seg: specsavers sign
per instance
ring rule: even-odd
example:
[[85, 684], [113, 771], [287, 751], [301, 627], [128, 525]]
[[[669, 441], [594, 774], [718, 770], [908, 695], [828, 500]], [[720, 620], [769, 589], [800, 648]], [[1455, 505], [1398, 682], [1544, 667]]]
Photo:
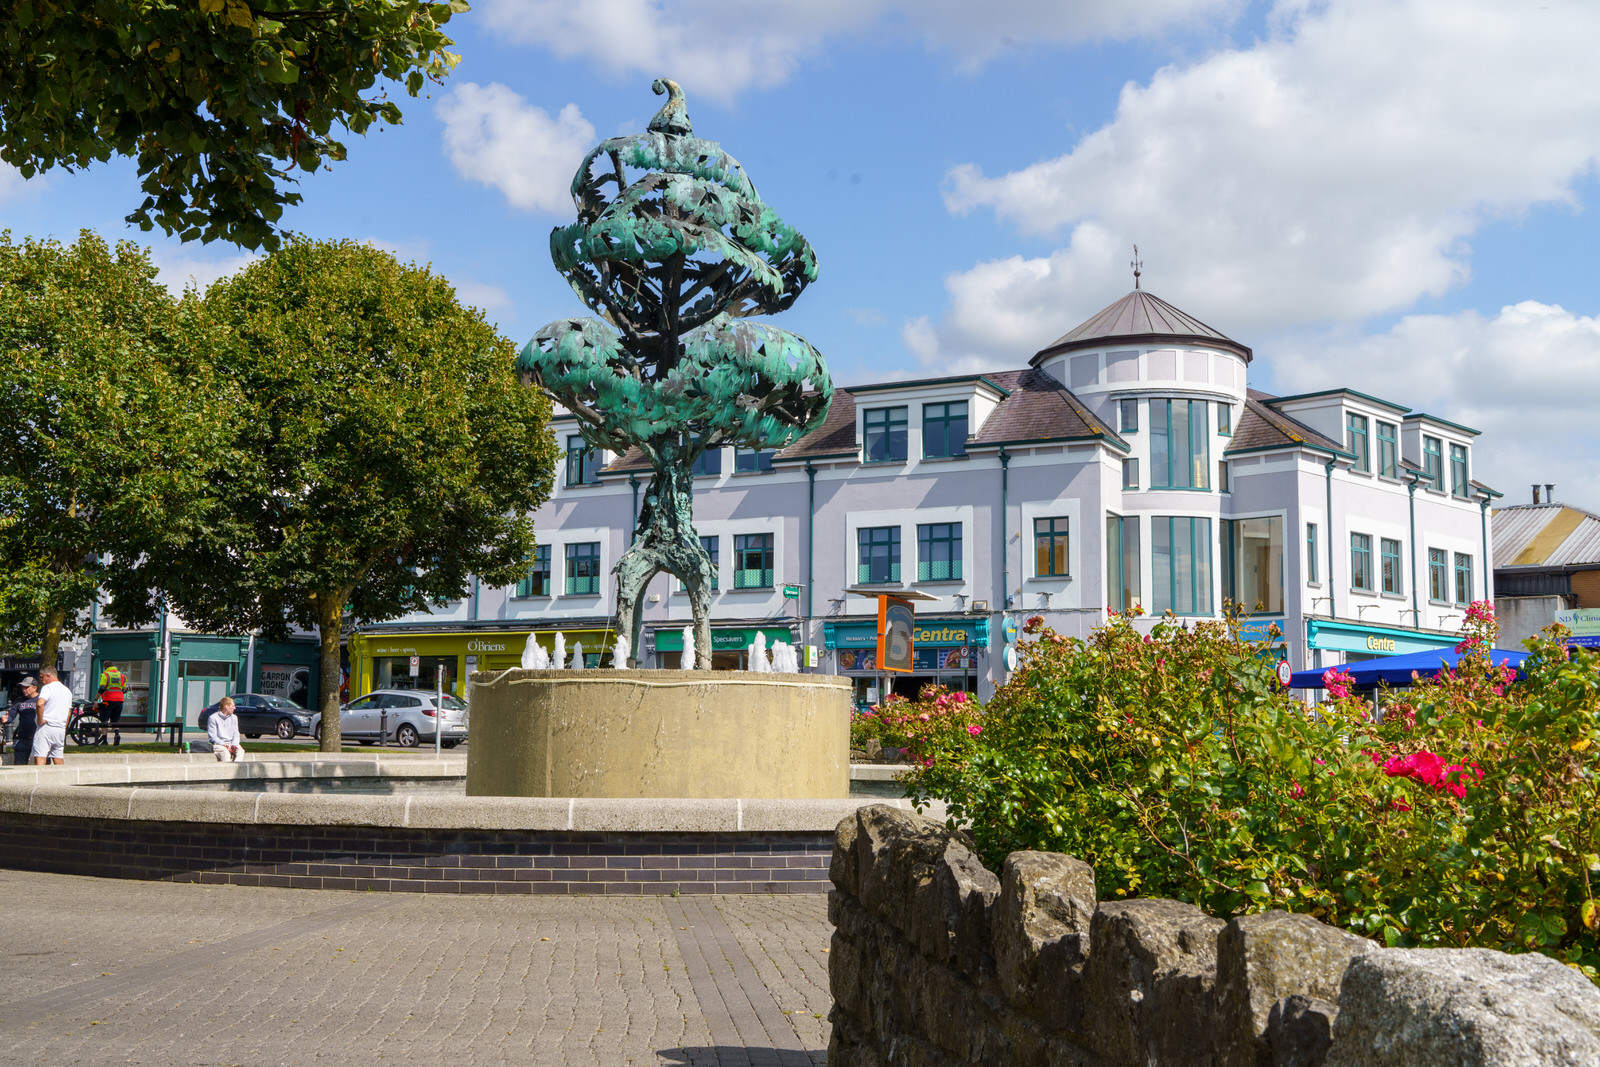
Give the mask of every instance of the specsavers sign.
[[1555, 612], [1555, 622], [1568, 628], [1571, 632], [1570, 643], [1577, 646], [1590, 647], [1600, 647], [1600, 609], [1581, 609], [1559, 610]]

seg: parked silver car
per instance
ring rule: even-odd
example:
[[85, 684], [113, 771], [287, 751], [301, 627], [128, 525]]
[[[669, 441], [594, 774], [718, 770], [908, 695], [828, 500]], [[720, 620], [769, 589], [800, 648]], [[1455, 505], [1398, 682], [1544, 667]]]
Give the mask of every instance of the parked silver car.
[[391, 739], [402, 747], [414, 747], [422, 743], [433, 743], [437, 733], [442, 747], [451, 749], [468, 738], [468, 706], [453, 695], [444, 694], [436, 707], [433, 691], [387, 689], [373, 691], [344, 705], [341, 710], [341, 730], [343, 738], [359, 741], [363, 744], [375, 744], [382, 738]]

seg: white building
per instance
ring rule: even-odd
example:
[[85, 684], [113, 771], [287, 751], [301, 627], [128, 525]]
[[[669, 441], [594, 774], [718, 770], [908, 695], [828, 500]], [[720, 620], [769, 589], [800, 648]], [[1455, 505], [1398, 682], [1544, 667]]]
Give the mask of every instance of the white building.
[[[1058, 631], [1080, 636], [1132, 603], [1185, 618], [1218, 618], [1228, 600], [1245, 606], [1253, 633], [1277, 622], [1295, 670], [1455, 644], [1465, 604], [1491, 598], [1487, 506], [1496, 493], [1471, 478], [1475, 430], [1351, 389], [1277, 398], [1247, 388], [1252, 350], [1138, 288], [1009, 372], [838, 389], [825, 424], [777, 454], [724, 450], [704, 463], [695, 499], [696, 526], [718, 566], [712, 609], [717, 666], [736, 667], [756, 630], [817, 649], [814, 669], [857, 676], [860, 696], [873, 686], [874, 601], [846, 590], [919, 590], [918, 671], [902, 688], [936, 679], [986, 695], [1004, 679], [1005, 623], [1040, 613]], [[371, 628], [352, 642], [352, 688], [394, 679], [404, 656], [432, 652], [459, 678], [469, 669], [513, 666], [530, 629], [548, 643], [559, 630], [593, 657], [610, 644], [615, 610], [612, 565], [626, 548], [648, 469], [637, 457], [587, 453], [571, 416], [553, 423], [567, 458], [551, 500], [536, 514], [541, 546], [528, 579], [515, 588], [484, 589], [435, 613]], [[662, 574], [648, 593], [641, 665], [676, 667], [690, 605], [675, 581]]]

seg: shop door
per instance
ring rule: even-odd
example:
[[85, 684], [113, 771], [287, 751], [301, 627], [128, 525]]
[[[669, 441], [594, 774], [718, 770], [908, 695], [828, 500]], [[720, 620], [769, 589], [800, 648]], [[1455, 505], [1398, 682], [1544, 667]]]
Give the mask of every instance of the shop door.
[[184, 661], [181, 665], [181, 676], [179, 714], [187, 727], [198, 727], [198, 715], [207, 706], [232, 693], [237, 663], [229, 661], [195, 661]]

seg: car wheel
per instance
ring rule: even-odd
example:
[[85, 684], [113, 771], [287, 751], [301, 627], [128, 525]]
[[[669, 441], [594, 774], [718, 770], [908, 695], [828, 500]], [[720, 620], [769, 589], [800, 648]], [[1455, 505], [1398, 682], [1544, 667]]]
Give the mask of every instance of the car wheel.
[[459, 740], [444, 740], [440, 742], [443, 749], [453, 749], [459, 744]]
[[313, 738], [319, 745], [322, 738], [322, 731], [321, 724], [319, 721], [316, 725], [313, 731]]
[[400, 747], [409, 748], [415, 747], [419, 744], [420, 736], [415, 727], [408, 723], [403, 723], [396, 729], [395, 736], [396, 741]]
[[371, 746], [377, 743], [375, 740], [361, 739], [358, 743], [364, 746]]
[[280, 718], [276, 724], [276, 735], [281, 739], [286, 740], [290, 740], [294, 738], [296, 734], [296, 726], [293, 720], [286, 718]]
[[245, 736], [248, 739], [258, 739], [261, 735], [258, 733], [246, 733]]

